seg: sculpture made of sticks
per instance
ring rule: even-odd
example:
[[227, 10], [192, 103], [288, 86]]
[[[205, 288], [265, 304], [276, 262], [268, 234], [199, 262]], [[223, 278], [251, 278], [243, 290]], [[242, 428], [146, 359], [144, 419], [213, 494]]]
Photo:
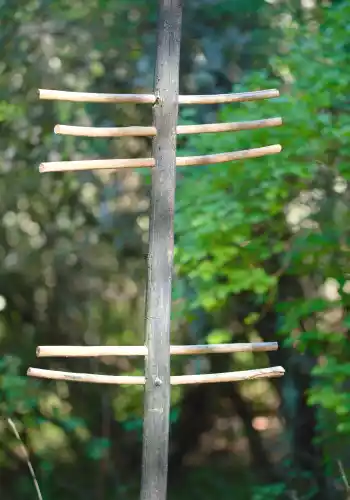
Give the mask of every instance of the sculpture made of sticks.
[[148, 278], [146, 299], [145, 346], [44, 346], [37, 349], [37, 357], [76, 357], [145, 356], [145, 376], [116, 376], [76, 373], [29, 368], [28, 376], [60, 380], [108, 384], [145, 384], [145, 397], [141, 500], [166, 500], [167, 481], [170, 394], [171, 384], [188, 384], [232, 382], [265, 377], [281, 377], [285, 370], [280, 366], [268, 368], [226, 373], [174, 376], [170, 376], [170, 355], [209, 354], [275, 350], [279, 347], [276, 342], [206, 345], [170, 346], [170, 323], [174, 233], [173, 225], [176, 166], [198, 166], [259, 157], [280, 152], [282, 147], [278, 144], [252, 149], [201, 156], [176, 157], [176, 134], [190, 134], [237, 131], [279, 126], [282, 122], [280, 117], [248, 122], [177, 126], [178, 105], [233, 103], [278, 97], [279, 93], [276, 89], [218, 95], [178, 95], [182, 0], [159, 0], [159, 17], [154, 94], [104, 94], [40, 90], [39, 97], [43, 99], [78, 102], [113, 103], [140, 103], [153, 105], [153, 125], [148, 127], [79, 127], [68, 125], [57, 125], [54, 130], [58, 134], [89, 137], [153, 136], [153, 156], [149, 158], [47, 162], [40, 165], [40, 172], [57, 172], [99, 169], [151, 168], [152, 180], [148, 265]]

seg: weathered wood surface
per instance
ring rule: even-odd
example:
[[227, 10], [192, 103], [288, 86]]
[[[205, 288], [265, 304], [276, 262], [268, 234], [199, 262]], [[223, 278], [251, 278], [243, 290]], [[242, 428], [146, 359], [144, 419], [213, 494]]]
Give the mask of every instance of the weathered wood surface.
[[159, 12], [157, 46], [157, 57], [155, 75], [155, 93], [157, 100], [153, 108], [154, 124], [158, 133], [153, 142], [153, 154], [156, 166], [152, 169], [152, 192], [151, 197], [147, 292], [146, 303], [146, 344], [149, 352], [145, 359], [145, 394], [142, 465], [141, 500], [166, 500], [167, 486], [170, 392], [170, 324], [174, 235], [174, 212], [176, 173], [176, 130], [178, 114], [179, 68], [182, 13], [182, 0], [159, 0]]

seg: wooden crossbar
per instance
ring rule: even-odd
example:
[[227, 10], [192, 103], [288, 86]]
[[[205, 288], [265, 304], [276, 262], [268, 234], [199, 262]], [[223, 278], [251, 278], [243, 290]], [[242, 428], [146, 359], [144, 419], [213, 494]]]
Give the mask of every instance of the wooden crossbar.
[[[36, 351], [37, 357], [97, 357], [120, 356], [146, 356], [148, 351], [147, 346], [39, 346]], [[257, 342], [255, 343], [210, 344], [208, 345], [174, 345], [170, 346], [170, 355], [193, 355], [223, 353], [258, 352], [276, 351], [278, 348], [278, 342]]]
[[[111, 94], [101, 93], [79, 92], [42, 89], [38, 89], [39, 99], [48, 100], [52, 100], [76, 102], [113, 103], [131, 103], [154, 104], [158, 101], [154, 94]], [[267, 90], [260, 90], [248, 92], [223, 94], [203, 95], [180, 95], [177, 102], [181, 105], [206, 104], [232, 103], [237, 102], [244, 102], [256, 100], [275, 98], [279, 97], [279, 91], [276, 89], [271, 89]]]
[[80, 92], [65, 91], [44, 89], [38, 89], [38, 95], [41, 100], [51, 100], [75, 102], [106, 103], [131, 103], [154, 104], [156, 99], [154, 94], [116, 94], [102, 93]]
[[[157, 132], [155, 127], [139, 126], [117, 127], [101, 127], [79, 126], [57, 124], [54, 129], [55, 133], [61, 135], [79, 136], [86, 137], [101, 137], [106, 138], [132, 136], [155, 136]], [[194, 125], [181, 125], [177, 126], [177, 135], [183, 135], [209, 133], [228, 132], [232, 132], [282, 126], [282, 120], [279, 116], [274, 118], [241, 122], [204, 124]]]
[[[155, 166], [155, 158], [136, 158], [134, 159], [121, 159], [99, 160], [60, 161], [56, 162], [48, 162], [42, 163], [39, 167], [40, 172], [86, 171], [87, 170], [107, 170], [131, 168], [149, 168]], [[231, 152], [197, 156], [179, 157], [176, 158], [176, 166], [199, 166], [247, 159], [260, 157], [268, 155], [281, 153], [282, 148], [280, 144], [251, 149]]]
[[[170, 381], [171, 385], [184, 385], [195, 384], [212, 383], [235, 382], [263, 378], [274, 378], [283, 376], [285, 372], [283, 367], [278, 366], [269, 368], [232, 372], [196, 375], [191, 375], [171, 376]], [[82, 382], [100, 384], [127, 385], [145, 385], [145, 377], [141, 376], [114, 376], [94, 374], [78, 373], [33, 368], [29, 368], [27, 372], [28, 377], [42, 378], [54, 380], [63, 380], [77, 382]], [[155, 385], [162, 385], [161, 380], [155, 380]]]

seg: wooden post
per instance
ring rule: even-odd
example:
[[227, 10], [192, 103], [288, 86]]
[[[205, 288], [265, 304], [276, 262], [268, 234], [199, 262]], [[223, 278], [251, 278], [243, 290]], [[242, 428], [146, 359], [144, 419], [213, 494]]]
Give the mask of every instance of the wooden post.
[[174, 233], [173, 227], [176, 175], [176, 130], [178, 114], [179, 68], [182, 12], [182, 0], [159, 0], [159, 12], [157, 42], [157, 54], [155, 74], [155, 90], [156, 102], [153, 108], [153, 124], [158, 132], [153, 143], [153, 156], [155, 160], [155, 166], [152, 170], [152, 187], [150, 221], [148, 267], [148, 280], [146, 302], [146, 344], [148, 351], [145, 361], [145, 406], [144, 415], [141, 500], [166, 500], [167, 487], [170, 393], [170, 326]]

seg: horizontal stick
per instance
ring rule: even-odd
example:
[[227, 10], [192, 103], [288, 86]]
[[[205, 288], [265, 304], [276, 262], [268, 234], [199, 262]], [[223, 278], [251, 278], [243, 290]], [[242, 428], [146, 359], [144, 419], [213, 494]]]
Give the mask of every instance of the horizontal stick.
[[41, 163], [38, 170], [43, 173], [47, 172], [70, 171], [83, 171], [90, 170], [113, 169], [138, 168], [153, 167], [155, 163], [153, 158], [143, 158], [139, 159], [135, 158], [136, 159], [121, 159], [99, 160], [64, 161]]
[[[106, 138], [111, 137], [138, 136], [156, 136], [156, 127], [150, 127], [133, 126], [127, 127], [97, 127], [79, 126], [61, 125], [57, 124], [54, 129], [55, 134], [88, 137], [102, 137]], [[220, 123], [193, 125], [181, 125], [177, 126], [177, 134], [190, 134], [211, 133], [248, 130], [270, 127], [274, 127], [282, 125], [282, 119], [279, 117], [268, 119], [242, 122]]]
[[[112, 94], [98, 93], [78, 92], [38, 89], [39, 99], [79, 102], [114, 103], [145, 103], [154, 104], [157, 98], [152, 94]], [[264, 99], [275, 98], [279, 96], [279, 91], [274, 88], [269, 90], [264, 90], [248, 92], [223, 94], [203, 95], [185, 95], [179, 96], [179, 104], [213, 104], [224, 103], [241, 102]]]
[[265, 156], [267, 155], [280, 153], [282, 149], [281, 145], [273, 145], [264, 147], [257, 148], [253, 148], [246, 150], [208, 155], [197, 156], [189, 157], [177, 157], [177, 166], [196, 166], [212, 164], [221, 163], [240, 160], [259, 157]]
[[[147, 348], [144, 346], [38, 346], [36, 353], [38, 357], [94, 357], [117, 356], [145, 356], [147, 353]], [[258, 343], [244, 343], [222, 344], [198, 345], [187, 345], [183, 346], [177, 345], [170, 346], [170, 353], [173, 355], [192, 355], [205, 354], [224, 353], [249, 352], [274, 351], [278, 349], [278, 342], [260, 342]]]
[[223, 94], [213, 95], [187, 95], [179, 96], [179, 104], [215, 104], [224, 103], [243, 102], [264, 99], [275, 98], [279, 97], [279, 91], [275, 89], [271, 89], [269, 90], [265, 90], [248, 92], [236, 93]]
[[274, 351], [278, 350], [278, 342], [255, 342], [253, 343], [242, 343], [220, 344], [198, 345], [188, 345], [182, 346], [174, 345], [170, 346], [170, 353], [173, 355], [186, 355], [190, 354], [192, 355], [203, 354], [226, 353], [249, 352], [259, 352]]
[[38, 89], [39, 99], [78, 102], [112, 103], [134, 103], [155, 104], [155, 96], [152, 94], [118, 94], [96, 93], [81, 92], [61, 91], [56, 90]]
[[177, 126], [177, 134], [191, 134], [210, 133], [225, 132], [236, 131], [240, 131], [280, 126], [282, 125], [282, 118], [278, 117], [273, 118], [250, 121], [239, 122], [223, 123], [204, 124], [194, 125], [181, 125]]
[[144, 376], [116, 376], [100, 375], [81, 373], [65, 372], [52, 370], [29, 368], [26, 374], [31, 377], [58, 380], [64, 380], [77, 382], [81, 382], [105, 384], [132, 385], [144, 385], [145, 381]]
[[174, 385], [200, 384], [205, 383], [214, 383], [233, 382], [263, 378], [274, 378], [283, 376], [285, 372], [284, 368], [278, 366], [269, 368], [232, 372], [211, 374], [195, 375], [171, 376], [171, 384]]
[[[140, 168], [149, 167], [153, 167], [155, 163], [153, 158], [144, 158], [142, 159], [121, 159], [99, 160], [66, 161], [58, 162], [50, 162], [42, 163], [39, 168], [40, 172], [73, 171], [98, 170], [105, 169]], [[177, 166], [195, 166], [220, 163], [264, 156], [281, 152], [282, 148], [279, 144], [264, 147], [225, 153], [198, 156], [178, 157], [176, 161]]]
[[39, 346], [36, 350], [37, 357], [95, 357], [118, 356], [144, 356], [147, 354], [147, 350], [145, 346]]
[[[232, 382], [256, 379], [259, 378], [273, 378], [283, 376], [285, 372], [284, 368], [280, 367], [273, 367], [269, 368], [234, 372], [198, 375], [171, 376], [171, 385], [182, 385], [206, 383], [211, 383]], [[43, 378], [57, 380], [63, 380], [79, 382], [106, 384], [131, 385], [144, 385], [146, 379], [142, 376], [115, 376], [88, 374], [29, 368], [27, 372], [28, 376], [39, 378]]]
[[89, 137], [115, 137], [138, 136], [156, 136], [156, 128], [151, 126], [150, 127], [142, 126], [116, 127], [99, 127], [77, 126], [63, 125], [59, 124], [54, 127], [55, 134], [64, 135], [78, 136]]

